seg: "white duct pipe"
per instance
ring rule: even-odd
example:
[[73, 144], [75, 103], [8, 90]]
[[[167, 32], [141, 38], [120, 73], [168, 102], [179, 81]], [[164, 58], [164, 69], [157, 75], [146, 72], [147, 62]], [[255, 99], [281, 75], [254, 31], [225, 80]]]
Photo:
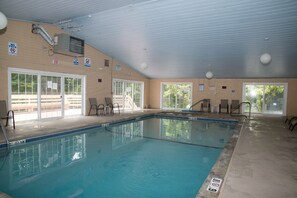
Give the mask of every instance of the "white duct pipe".
[[51, 37], [42, 26], [40, 26], [37, 24], [32, 24], [32, 33], [36, 34], [40, 34], [44, 40], [45, 39], [49, 44], [49, 45], [53, 46], [55, 43], [53, 39]]

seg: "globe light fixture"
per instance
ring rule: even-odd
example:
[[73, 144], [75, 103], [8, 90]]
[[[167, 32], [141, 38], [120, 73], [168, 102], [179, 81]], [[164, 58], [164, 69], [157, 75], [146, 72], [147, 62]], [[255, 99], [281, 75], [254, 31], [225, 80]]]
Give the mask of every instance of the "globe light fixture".
[[148, 66], [146, 62], [142, 62], [140, 66], [142, 70], [146, 70], [148, 67]]
[[213, 73], [210, 71], [209, 70], [206, 74], [206, 78], [209, 79], [213, 78]]
[[5, 15], [1, 12], [0, 13], [0, 30], [6, 28], [7, 24], [7, 19]]
[[272, 58], [270, 54], [269, 53], [266, 53], [262, 54], [260, 58], [260, 62], [265, 65], [269, 64], [271, 62]]

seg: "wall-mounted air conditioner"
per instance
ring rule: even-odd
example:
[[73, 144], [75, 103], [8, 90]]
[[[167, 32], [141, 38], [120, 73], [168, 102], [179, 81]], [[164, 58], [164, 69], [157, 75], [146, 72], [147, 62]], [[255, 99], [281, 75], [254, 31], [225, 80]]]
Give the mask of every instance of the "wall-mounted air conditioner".
[[54, 41], [55, 40], [54, 48], [54, 52], [71, 56], [84, 56], [84, 40], [68, 35], [69, 34], [61, 34], [55, 35]]

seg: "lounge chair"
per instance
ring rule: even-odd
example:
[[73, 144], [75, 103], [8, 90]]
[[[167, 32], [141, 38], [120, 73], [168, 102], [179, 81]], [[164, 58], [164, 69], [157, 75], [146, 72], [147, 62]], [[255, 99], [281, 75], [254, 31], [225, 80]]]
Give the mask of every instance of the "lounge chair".
[[229, 113], [229, 107], [228, 100], [226, 99], [221, 99], [221, 103], [219, 105], [219, 113], [223, 112], [220, 110], [225, 109], [226, 109], [226, 112]]
[[15, 123], [14, 112], [13, 110], [9, 110], [7, 111], [6, 101], [4, 100], [0, 100], [0, 111], [1, 121], [3, 120], [1, 119], [6, 119], [6, 126], [8, 126], [8, 120], [11, 119], [13, 120], [13, 129], [15, 129]]
[[290, 116], [286, 117], [285, 123], [287, 123], [290, 127], [291, 122], [295, 119], [297, 119], [297, 117], [295, 116]]
[[92, 109], [95, 109], [96, 111], [96, 113], [97, 117], [100, 113], [101, 111], [105, 116], [105, 108], [103, 104], [99, 104], [98, 106], [97, 99], [95, 98], [89, 98], [90, 108], [88, 115], [90, 115]]
[[201, 111], [204, 111], [204, 108], [207, 108], [207, 112], [210, 112], [211, 111], [210, 104], [210, 99], [203, 99], [203, 102], [201, 104], [201, 109], [200, 107]]
[[109, 97], [105, 97], [106, 107], [107, 105], [110, 109], [110, 111], [113, 115], [114, 113], [114, 108], [117, 108], [118, 109], [118, 113], [120, 114], [120, 110], [119, 105], [118, 103], [113, 103], [111, 98]]
[[240, 114], [239, 100], [232, 100], [231, 103], [230, 108], [230, 112], [232, 112], [232, 111], [237, 109], [238, 110], [238, 114]]
[[295, 119], [292, 119], [289, 126], [289, 130], [293, 131], [293, 130], [297, 124], [297, 119], [295, 116]]

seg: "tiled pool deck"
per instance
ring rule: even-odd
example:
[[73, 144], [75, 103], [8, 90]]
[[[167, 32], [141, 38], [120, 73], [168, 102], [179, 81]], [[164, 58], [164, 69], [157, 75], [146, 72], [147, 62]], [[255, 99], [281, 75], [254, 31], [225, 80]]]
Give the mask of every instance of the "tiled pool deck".
[[[230, 143], [226, 147], [221, 157], [209, 176], [222, 176], [226, 175], [221, 188], [220, 193], [211, 193], [206, 191], [207, 181], [197, 197], [205, 197], [209, 198], [213, 197], [228, 198], [251, 198], [249, 197], [262, 198], [297, 197], [297, 131], [291, 132], [284, 123], [284, 118], [276, 117], [262, 117], [258, 116], [246, 121], [239, 126], [242, 129], [240, 134], [235, 134]], [[160, 112], [159, 110], [145, 110], [145, 111], [117, 114], [110, 116], [83, 116], [43, 121], [37, 121], [17, 123], [16, 130], [12, 130], [12, 126], [7, 128], [7, 134], [11, 142], [18, 140], [26, 139], [38, 136], [50, 135], [59, 131], [65, 131], [79, 128], [83, 128], [117, 121]], [[224, 114], [199, 114], [198, 117], [210, 117], [218, 119], [236, 119]], [[2, 133], [0, 135], [0, 143], [5, 142]], [[232, 155], [231, 162], [227, 159]]]

